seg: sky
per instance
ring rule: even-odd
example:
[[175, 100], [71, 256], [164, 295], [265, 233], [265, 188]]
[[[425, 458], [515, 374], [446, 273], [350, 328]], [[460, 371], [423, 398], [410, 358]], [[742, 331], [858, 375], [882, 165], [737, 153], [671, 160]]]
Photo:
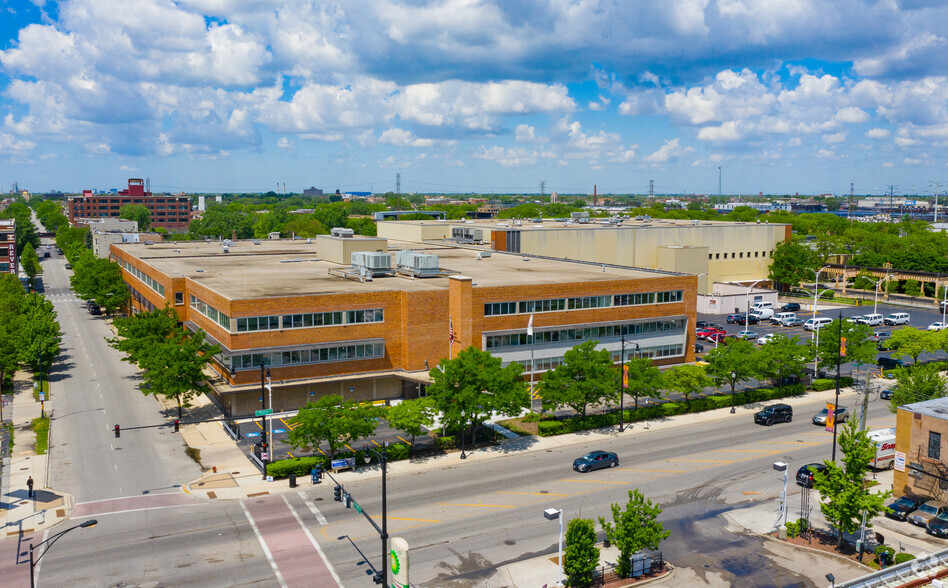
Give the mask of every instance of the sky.
[[394, 192], [398, 173], [402, 192], [525, 193], [544, 193], [647, 193], [652, 180], [656, 194], [718, 194], [754, 194], [872, 194], [928, 194], [948, 190], [948, 4], [937, 0], [281, 0], [0, 0], [0, 193], [17, 186], [33, 191], [124, 188], [129, 177], [149, 178], [153, 191], [202, 192], [300, 191], [311, 186], [327, 190]]

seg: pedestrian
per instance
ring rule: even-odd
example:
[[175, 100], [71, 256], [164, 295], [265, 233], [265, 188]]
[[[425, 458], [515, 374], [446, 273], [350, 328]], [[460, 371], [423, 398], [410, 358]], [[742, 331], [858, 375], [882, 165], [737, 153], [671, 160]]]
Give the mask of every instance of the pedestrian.
[[31, 476], [30, 476], [27, 481], [28, 491], [28, 497], [31, 498], [33, 497], [33, 490], [34, 482]]

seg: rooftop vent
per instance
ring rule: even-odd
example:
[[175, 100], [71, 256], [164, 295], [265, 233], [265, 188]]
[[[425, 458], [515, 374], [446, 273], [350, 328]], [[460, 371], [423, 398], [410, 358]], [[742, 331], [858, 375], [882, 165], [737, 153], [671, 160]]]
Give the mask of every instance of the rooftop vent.
[[349, 228], [337, 227], [331, 228], [331, 235], [335, 237], [342, 238], [353, 238], [354, 234], [354, 230]]

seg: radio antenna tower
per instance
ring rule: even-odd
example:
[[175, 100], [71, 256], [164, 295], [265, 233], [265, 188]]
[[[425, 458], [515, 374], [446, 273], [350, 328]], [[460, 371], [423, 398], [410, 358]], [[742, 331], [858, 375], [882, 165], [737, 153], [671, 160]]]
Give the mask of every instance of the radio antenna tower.
[[400, 172], [396, 174], [396, 194], [401, 194], [401, 176]]
[[654, 180], [650, 180], [649, 183], [649, 198], [654, 197]]
[[541, 180], [539, 183], [539, 187], [540, 195], [545, 195], [545, 184], [546, 184], [545, 180]]

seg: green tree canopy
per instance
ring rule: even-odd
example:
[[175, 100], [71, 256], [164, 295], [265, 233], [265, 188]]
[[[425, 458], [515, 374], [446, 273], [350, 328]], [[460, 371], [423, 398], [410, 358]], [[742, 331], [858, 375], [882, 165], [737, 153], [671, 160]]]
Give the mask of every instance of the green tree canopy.
[[918, 363], [918, 357], [924, 352], [934, 352], [940, 348], [944, 336], [942, 332], [922, 330], [910, 326], [906, 326], [892, 331], [888, 345], [894, 349], [892, 356], [899, 358], [911, 357], [914, 365]]
[[593, 573], [599, 564], [600, 551], [596, 546], [597, 538], [593, 519], [576, 518], [569, 521], [565, 535], [565, 544], [563, 556], [563, 567], [564, 573], [569, 580], [571, 586], [585, 586], [591, 584], [593, 577]]
[[665, 530], [663, 524], [657, 520], [662, 510], [657, 504], [653, 503], [636, 489], [628, 491], [629, 499], [623, 511], [616, 502], [611, 505], [613, 523], [607, 523], [604, 517], [599, 517], [600, 524], [607, 537], [619, 550], [620, 554], [617, 561], [616, 572], [619, 577], [629, 577], [631, 573], [631, 555], [644, 549], [656, 550], [661, 542], [669, 536], [670, 532]]
[[[865, 487], [865, 475], [875, 455], [875, 447], [873, 442], [864, 431], [860, 431], [856, 418], [845, 424], [839, 436], [839, 445], [843, 455], [841, 466], [829, 460], [823, 461], [827, 467], [824, 471], [815, 473], [813, 483], [821, 497], [820, 508], [828, 523], [840, 531], [852, 534], [859, 529], [864, 513], [866, 514], [867, 528], [872, 526], [872, 519], [885, 512], [885, 500], [892, 495], [888, 490], [877, 493], [868, 492]], [[839, 534], [838, 546], [842, 544], [842, 533]]]
[[[844, 319], [837, 318], [833, 323], [825, 326], [819, 332], [818, 363], [825, 368], [836, 365], [838, 359], [840, 363], [855, 362], [863, 364], [870, 364], [875, 363], [877, 351], [876, 344], [868, 339], [872, 332], [871, 328], [866, 325], [852, 323]], [[845, 339], [845, 349], [841, 349], [841, 339]], [[845, 355], [840, 355], [843, 351]]]
[[20, 361], [28, 365], [35, 371], [44, 365], [49, 365], [59, 353], [62, 336], [56, 313], [51, 302], [43, 296], [32, 292], [23, 299], [22, 311], [23, 319], [18, 339], [20, 351]]
[[126, 204], [121, 206], [119, 213], [119, 218], [129, 220], [136, 221], [138, 226], [138, 230], [144, 232], [149, 230], [151, 223], [151, 214], [148, 208], [141, 204]]
[[89, 250], [82, 249], [80, 254], [74, 262], [74, 271], [70, 279], [71, 284], [78, 297], [85, 300], [93, 301], [101, 307], [105, 307], [109, 315], [128, 304], [130, 300], [130, 292], [122, 274], [120, 266], [111, 260], [94, 256]]
[[796, 287], [813, 275], [811, 271], [820, 268], [820, 261], [815, 251], [802, 242], [794, 240], [778, 242], [774, 250], [768, 276], [778, 289], [785, 290]]
[[897, 385], [890, 401], [890, 409], [892, 413], [896, 413], [898, 407], [907, 404], [948, 396], [948, 384], [940, 373], [940, 368], [938, 364], [923, 364], [907, 368], [897, 368], [894, 372]]
[[143, 377], [146, 385], [141, 388], [143, 393], [159, 395], [169, 398], [174, 398], [177, 402], [179, 419], [182, 414], [182, 406], [190, 406], [191, 399], [210, 390], [203, 372], [204, 366], [213, 360], [213, 356], [220, 353], [220, 347], [206, 342], [204, 332], [199, 330], [191, 335], [180, 333], [162, 341], [144, 353], [139, 354], [139, 365], [144, 371]]
[[330, 395], [321, 398], [315, 402], [310, 402], [288, 421], [294, 427], [289, 431], [288, 441], [293, 448], [312, 447], [314, 452], [324, 441], [329, 447], [331, 459], [339, 449], [360, 439], [368, 438], [376, 431], [377, 419], [384, 416], [384, 409], [370, 405], [362, 406], [352, 400], [344, 400], [339, 395]]
[[472, 346], [460, 352], [452, 359], [443, 359], [436, 368], [429, 372], [433, 382], [428, 389], [428, 396], [433, 399], [434, 406], [442, 414], [442, 423], [449, 427], [465, 429], [478, 426], [494, 413], [515, 417], [530, 406], [530, 398], [526, 383], [520, 378], [523, 368], [519, 363], [513, 362], [502, 368], [500, 358], [495, 358], [488, 352], [479, 350]]
[[433, 425], [435, 414], [433, 402], [429, 397], [406, 400], [392, 406], [386, 411], [385, 418], [392, 428], [405, 432], [410, 436], [411, 453], [413, 454], [416, 436], [424, 435], [426, 429]]
[[755, 357], [756, 361], [755, 372], [759, 377], [768, 378], [777, 386], [784, 385], [789, 378], [802, 376], [806, 363], [812, 360], [809, 348], [799, 344], [799, 338], [795, 335], [788, 337], [782, 335], [773, 338], [759, 349]]
[[164, 308], [136, 314], [126, 317], [119, 317], [114, 320], [117, 337], [107, 340], [110, 346], [126, 354], [123, 360], [138, 364], [144, 360], [151, 350], [176, 336], [180, 331], [177, 314], [171, 306], [166, 304]]
[[717, 386], [729, 385], [733, 395], [737, 383], [747, 380], [754, 376], [756, 371], [758, 351], [752, 342], [746, 339], [726, 338], [723, 344], [711, 349], [704, 358], [707, 363], [706, 371]]
[[684, 399], [686, 404], [689, 404], [691, 396], [698, 394], [705, 388], [711, 385], [712, 381], [706, 374], [703, 366], [691, 364], [684, 364], [670, 368], [663, 373], [663, 377], [666, 387], [670, 390], [678, 392]]
[[655, 366], [650, 358], [639, 357], [626, 360], [627, 385], [624, 391], [634, 397], [634, 408], [638, 409], [640, 397], [658, 395], [657, 393], [664, 385], [664, 380], [661, 371]]
[[544, 410], [554, 410], [564, 406], [570, 407], [585, 419], [587, 410], [590, 405], [602, 404], [605, 400], [617, 398], [618, 375], [612, 361], [611, 354], [608, 350], [596, 350], [597, 341], [587, 341], [575, 346], [564, 354], [564, 362], [544, 375], [542, 381], [543, 390], [542, 405]]
[[20, 256], [20, 264], [23, 270], [27, 275], [29, 279], [30, 290], [35, 289], [35, 277], [41, 271], [39, 259], [31, 243], [27, 243], [24, 248]]

